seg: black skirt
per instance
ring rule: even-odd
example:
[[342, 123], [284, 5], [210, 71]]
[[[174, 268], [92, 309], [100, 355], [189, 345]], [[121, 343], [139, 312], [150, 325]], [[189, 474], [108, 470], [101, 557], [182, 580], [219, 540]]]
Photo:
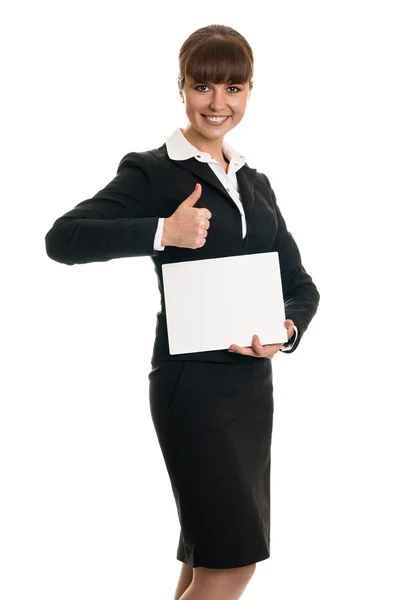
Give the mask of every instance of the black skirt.
[[203, 567], [220, 569], [241, 567], [267, 559], [270, 555], [270, 487], [271, 441], [274, 408], [273, 399], [272, 367], [270, 358], [246, 358], [242, 363], [230, 363], [188, 360], [164, 361], [154, 365], [149, 375], [150, 405], [151, 414], [172, 487], [181, 528], [176, 558], [192, 567]]

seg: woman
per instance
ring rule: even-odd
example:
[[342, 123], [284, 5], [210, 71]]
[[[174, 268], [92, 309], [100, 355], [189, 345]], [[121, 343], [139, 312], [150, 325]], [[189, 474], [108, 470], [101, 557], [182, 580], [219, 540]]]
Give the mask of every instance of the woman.
[[[245, 156], [224, 141], [224, 136], [242, 121], [253, 84], [253, 54], [248, 42], [234, 29], [219, 24], [198, 29], [184, 42], [179, 55], [179, 90], [189, 121], [185, 129], [177, 128], [160, 148], [144, 152], [130, 152], [120, 161], [115, 178], [103, 189], [58, 219], [46, 235], [46, 250], [50, 258], [69, 265], [137, 256], [150, 256], [155, 266], [161, 297], [149, 382], [151, 414], [170, 479], [181, 527], [177, 557], [183, 564], [174, 600], [240, 598], [258, 563], [270, 556], [270, 450], [274, 408], [271, 359], [279, 351], [294, 352], [317, 310], [320, 294], [302, 264], [299, 249], [286, 226], [267, 176], [248, 166]], [[233, 346], [221, 350], [173, 355], [169, 353], [162, 271], [162, 264], [273, 251], [279, 254], [288, 343], [262, 346], [256, 336], [248, 347]]]

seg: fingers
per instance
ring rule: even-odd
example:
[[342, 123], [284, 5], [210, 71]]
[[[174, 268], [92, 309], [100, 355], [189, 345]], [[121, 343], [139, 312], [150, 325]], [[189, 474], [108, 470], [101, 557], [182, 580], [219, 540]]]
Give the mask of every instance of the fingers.
[[[261, 358], [273, 358], [279, 350], [283, 344], [268, 344], [264, 346], [260, 343], [259, 337], [254, 333], [252, 341], [251, 347], [242, 347], [232, 344], [228, 349], [228, 351]], [[292, 319], [288, 319], [283, 322], [288, 330], [289, 338], [293, 336], [295, 332], [293, 328], [294, 323]]]
[[254, 334], [252, 340], [252, 346], [254, 350], [255, 353], [259, 356], [266, 356], [266, 353], [264, 348], [261, 344], [259, 338], [256, 334]]
[[236, 352], [245, 355], [261, 358], [273, 358], [279, 349], [283, 344], [272, 344], [264, 346], [260, 343], [259, 337], [255, 334], [253, 335], [251, 347], [241, 347], [233, 344], [227, 349], [231, 352]]
[[264, 346], [260, 342], [259, 337], [255, 334], [252, 339], [252, 346], [257, 355], [267, 357], [273, 357], [279, 349], [282, 344], [268, 344]]

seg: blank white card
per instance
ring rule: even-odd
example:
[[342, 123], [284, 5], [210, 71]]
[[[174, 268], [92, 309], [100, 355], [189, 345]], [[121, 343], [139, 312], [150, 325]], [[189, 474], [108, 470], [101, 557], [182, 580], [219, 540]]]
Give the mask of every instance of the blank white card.
[[285, 313], [278, 252], [270, 252], [181, 262], [162, 265], [169, 350], [171, 355], [178, 354], [226, 349], [232, 344], [243, 346], [251, 346], [253, 334], [258, 334], [261, 344], [285, 343], [288, 339], [285, 324]]

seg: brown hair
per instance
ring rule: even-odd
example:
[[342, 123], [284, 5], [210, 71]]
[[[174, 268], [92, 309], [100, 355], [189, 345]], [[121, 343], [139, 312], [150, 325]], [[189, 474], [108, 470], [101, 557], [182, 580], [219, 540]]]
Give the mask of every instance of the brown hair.
[[179, 53], [179, 64], [180, 72], [178, 76], [179, 87], [181, 91], [186, 79], [190, 78], [197, 82], [206, 82], [218, 84], [248, 83], [251, 90], [254, 82], [249, 80], [253, 77], [254, 61], [252, 49], [247, 41], [241, 34], [231, 27], [213, 24], [194, 31], [183, 44]]

